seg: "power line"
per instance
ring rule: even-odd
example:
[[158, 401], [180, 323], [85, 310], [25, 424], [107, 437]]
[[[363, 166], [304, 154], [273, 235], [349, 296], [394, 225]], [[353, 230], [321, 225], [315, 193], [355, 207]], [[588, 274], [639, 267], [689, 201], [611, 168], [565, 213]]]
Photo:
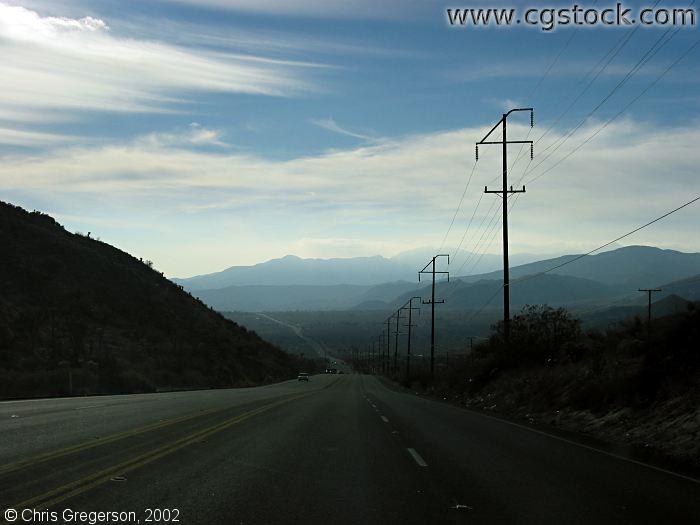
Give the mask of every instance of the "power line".
[[640, 69], [645, 65], [677, 34], [680, 29], [676, 29], [667, 40], [663, 40], [671, 29], [667, 29], [644, 54], [608, 94], [594, 107], [588, 113], [580, 122], [565, 135], [555, 141], [542, 151], [543, 153], [553, 146], [555, 147], [529, 171], [534, 171], [544, 163], [580, 129], [590, 117], [594, 114]]
[[468, 190], [473, 176], [475, 172], [477, 165], [477, 161], [475, 161], [468, 178], [467, 183], [462, 194], [449, 226], [438, 251], [442, 251], [442, 247], [443, 248], [456, 219], [457, 216], [461, 208], [463, 201]]
[[[492, 244], [501, 229], [495, 227], [499, 224], [496, 222], [489, 232], [489, 234], [492, 234], [489, 241], [481, 251], [477, 259], [470, 267], [466, 274], [471, 275], [478, 267], [478, 265]], [[509, 204], [508, 214], [510, 215], [517, 201], [521, 194], [519, 193], [515, 195], [511, 205]]]
[[479, 238], [473, 247], [469, 252], [469, 254], [465, 260], [458, 269], [457, 272], [461, 272], [462, 268], [470, 262], [478, 251], [483, 238], [487, 231], [490, 231], [491, 227], [499, 212], [503, 203], [493, 199], [491, 207], [482, 220], [479, 229], [483, 226], [487, 219], [492, 208], [496, 206], [495, 211], [491, 214], [487, 224], [484, 228]]
[[[528, 95], [527, 100], [529, 101], [564, 53], [571, 43], [579, 28], [575, 28], [566, 42], [548, 66]], [[468, 189], [477, 163], [475, 163], [464, 191], [461, 197], [458, 205], [447, 232], [444, 237], [439, 251], [441, 251], [453, 226], [458, 213]], [[483, 196], [481, 193], [479, 200], [461, 240], [459, 245], [452, 258], [455, 260], [457, 255], [468, 232]], [[522, 144], [517, 156], [511, 167], [511, 171], [517, 163], [523, 150], [524, 144]], [[499, 139], [502, 132], [503, 131], [499, 130], [495, 140]], [[533, 128], [529, 128], [526, 139], [528, 139]], [[593, 0], [592, 5], [596, 4], [598, 0]], [[488, 183], [492, 184], [495, 180]]]
[[[510, 284], [510, 286], [530, 280], [577, 261], [596, 252], [645, 228], [667, 217], [700, 200], [700, 195], [693, 199], [670, 211], [650, 221], [645, 224], [630, 231], [584, 254], [582, 254], [570, 260], [552, 267], [544, 271], [526, 276], [513, 280]], [[466, 320], [470, 321], [475, 318], [490, 304], [501, 291], [500, 286], [479, 309]], [[694, 279], [687, 283], [677, 283], [672, 286], [677, 286], [683, 284], [689, 284], [700, 280], [700, 278]], [[669, 289], [671, 286], [667, 286]]]
[[516, 279], [511, 284], [522, 282], [538, 277], [577, 261], [602, 249], [639, 231], [663, 219], [700, 200], [700, 196], [698, 196], [693, 199], [670, 211], [612, 240], [584, 254], [582, 254], [568, 261], [559, 264], [541, 272]]
[[589, 142], [602, 131], [611, 123], [618, 118], [630, 107], [643, 96], [652, 88], [674, 67], [679, 63], [700, 44], [700, 39], [697, 40], [669, 66], [662, 72], [643, 90], [627, 104], [621, 110], [602, 125], [591, 135], [554, 164], [537, 175], [527, 182], [530, 184], [552, 170], [563, 162]]
[[[586, 75], [579, 84], [583, 81], [597, 68], [599, 64], [609, 56], [608, 60], [598, 71], [588, 83], [569, 104], [564, 111], [560, 113], [553, 123], [545, 130], [535, 142], [538, 143], [551, 131], [572, 108], [589, 89], [615, 58], [630, 40], [639, 27], [637, 25], [633, 30], [623, 35], [604, 56]], [[555, 143], [545, 148], [542, 152], [545, 152]]]
[[[471, 226], [473, 220], [478, 210], [484, 194], [482, 192], [479, 199], [470, 219], [469, 223], [452, 258], [453, 262], [455, 260], [463, 244]], [[496, 201], [494, 200], [486, 213], [477, 229], [480, 229], [496, 203]], [[467, 259], [471, 256], [468, 254]]]

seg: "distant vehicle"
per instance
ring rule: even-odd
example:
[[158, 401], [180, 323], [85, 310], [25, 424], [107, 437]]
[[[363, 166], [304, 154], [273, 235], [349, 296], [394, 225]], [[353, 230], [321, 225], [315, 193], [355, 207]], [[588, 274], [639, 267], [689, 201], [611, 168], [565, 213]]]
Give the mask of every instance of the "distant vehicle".
[[309, 380], [309, 374], [304, 372], [300, 372], [298, 376], [298, 381], [304, 381], [308, 382]]

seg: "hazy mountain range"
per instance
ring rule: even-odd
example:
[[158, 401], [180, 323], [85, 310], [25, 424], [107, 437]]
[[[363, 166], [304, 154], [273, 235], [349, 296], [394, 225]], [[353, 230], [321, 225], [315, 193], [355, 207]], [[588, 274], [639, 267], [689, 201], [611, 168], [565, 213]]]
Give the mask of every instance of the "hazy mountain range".
[[[425, 253], [408, 253], [389, 259], [375, 257], [340, 259], [302, 259], [290, 256], [249, 267], [233, 267], [223, 272], [176, 281], [192, 291], [206, 303], [219, 310], [258, 311], [309, 310], [394, 310], [415, 295], [426, 297], [430, 294], [427, 283], [417, 283], [417, 265], [409, 266], [407, 260], [426, 260]], [[537, 274], [571, 261], [579, 256], [574, 254], [511, 266], [511, 304], [515, 307], [528, 303], [543, 303], [580, 308], [604, 306], [625, 300], [633, 304], [645, 300], [636, 288], [673, 285], [669, 290], [657, 295], [655, 300], [674, 293], [691, 300], [700, 299], [698, 286], [692, 278], [700, 275], [700, 253], [687, 253], [644, 246], [630, 246], [582, 258], [542, 275]], [[448, 282], [438, 282], [437, 296], [445, 300], [444, 309], [480, 309], [502, 286], [502, 274], [499, 270], [465, 277], [454, 277]], [[493, 307], [500, 307], [500, 298], [492, 301]], [[386, 281], [376, 284], [383, 276]], [[308, 284], [314, 278], [317, 282]]]
[[[351, 285], [366, 286], [402, 280], [409, 281], [417, 281], [417, 273], [432, 257], [437, 251], [433, 248], [418, 248], [387, 258], [378, 255], [367, 257], [320, 259], [305, 259], [292, 255], [249, 266], [234, 266], [219, 272], [186, 278], [172, 278], [173, 281], [192, 291], [218, 289], [230, 286], [244, 286], [337, 285]], [[483, 273], [496, 270], [501, 267], [502, 256], [494, 254], [485, 254], [480, 260], [474, 271]], [[514, 254], [511, 258], [511, 264], [522, 264], [542, 259], [542, 256], [530, 254]], [[466, 252], [459, 252], [460, 261], [471, 255]], [[454, 253], [454, 250], [445, 248], [443, 253]]]

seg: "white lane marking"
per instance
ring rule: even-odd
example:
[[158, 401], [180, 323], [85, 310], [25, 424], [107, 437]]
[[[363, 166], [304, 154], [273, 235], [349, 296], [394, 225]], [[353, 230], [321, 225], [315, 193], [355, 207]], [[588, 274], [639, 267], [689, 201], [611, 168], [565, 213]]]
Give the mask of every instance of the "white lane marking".
[[382, 420], [386, 423], [390, 422], [389, 421], [386, 417], [382, 415], [383, 416], [380, 416]]
[[408, 451], [411, 455], [417, 464], [421, 467], [427, 467], [428, 465], [415, 449], [411, 448], [407, 448]]
[[104, 406], [101, 404], [97, 404], [99, 405], [92, 405], [76, 407], [74, 410], [81, 410], [93, 408]]

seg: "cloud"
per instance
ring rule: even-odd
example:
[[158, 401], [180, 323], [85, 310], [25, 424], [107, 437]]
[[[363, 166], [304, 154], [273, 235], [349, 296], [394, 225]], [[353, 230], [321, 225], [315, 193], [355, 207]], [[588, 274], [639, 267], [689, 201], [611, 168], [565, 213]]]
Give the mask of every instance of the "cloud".
[[365, 238], [316, 238], [304, 237], [296, 242], [294, 246], [294, 253], [301, 257], [326, 258], [368, 256], [400, 250], [402, 246], [401, 243], [388, 243], [383, 240], [376, 240]]
[[21, 7], [0, 3], [0, 77], [4, 80], [0, 96], [0, 115], [12, 111], [16, 120], [43, 110], [71, 110], [149, 112], [178, 110], [191, 94], [199, 92], [240, 93], [273, 96], [293, 96], [315, 89], [302, 71], [318, 66], [248, 55], [216, 52], [171, 45], [157, 41], [120, 37], [117, 30], [98, 18], [43, 17], [37, 12]]
[[77, 140], [78, 138], [73, 136], [57, 134], [37, 132], [11, 128], [0, 127], [0, 144], [16, 146], [39, 146], [52, 145]]
[[310, 119], [311, 123], [316, 126], [336, 133], [368, 141], [376, 140], [377, 138], [366, 135], [351, 131], [338, 125], [333, 118], [327, 118], [323, 119]]
[[[272, 160], [227, 149], [202, 149], [195, 146], [197, 134], [208, 128], [194, 126], [169, 139], [148, 140], [141, 138], [128, 143], [64, 149], [39, 155], [5, 157], [0, 165], [0, 190], [5, 196], [20, 195], [28, 207], [44, 202], [74, 215], [140, 218], [143, 246], [148, 247], [148, 224], [167, 224], [175, 231], [173, 244], [162, 248], [162, 255], [177, 264], [181, 236], [199, 240], [211, 237], [210, 249], [215, 252], [221, 244], [245, 245], [250, 259], [257, 253], [272, 256], [295, 250], [306, 256], [358, 253], [361, 247], [381, 253], [441, 242], [473, 163], [473, 142], [484, 134], [481, 128], [453, 130], [400, 138], [288, 160]], [[594, 121], [578, 132], [559, 152], [525, 177], [527, 193], [520, 197], [511, 215], [511, 246], [514, 251], [583, 252], [630, 230], [700, 194], [697, 174], [700, 134], [696, 125], [660, 129], [630, 120], [612, 123], [598, 137], [554, 170], [531, 184], [527, 183], [598, 128]], [[627, 239], [632, 242], [695, 250], [700, 249], [697, 233], [700, 206], [693, 206]], [[471, 186], [446, 245], [457, 245], [484, 189], [500, 172], [500, 147], [483, 148]], [[492, 195], [486, 195], [477, 212], [462, 249], [472, 251], [489, 221]], [[511, 184], [516, 185], [530, 158], [525, 154], [511, 171]], [[562, 136], [553, 130], [536, 149], [536, 161], [544, 159], [544, 147]], [[524, 137], [530, 128], [514, 123], [509, 130], [512, 138]], [[126, 246], [134, 245], [136, 235], [127, 229], [119, 234]], [[489, 251], [499, 251], [497, 228]], [[171, 266], [173, 273], [190, 274], [189, 269]], [[345, 239], [330, 244], [317, 239]], [[384, 242], [388, 250], [376, 248]]]
[[186, 130], [173, 133], [152, 133], [135, 139], [137, 143], [141, 142], [153, 147], [161, 148], [168, 147], [209, 146], [229, 147], [230, 145], [222, 140], [222, 131], [210, 129], [203, 127], [200, 123], [192, 122]]
[[283, 16], [330, 18], [346, 17], [353, 18], [381, 18], [404, 19], [413, 15], [418, 10], [436, 7], [429, 2], [422, 0], [384, 0], [380, 2], [373, 0], [355, 0], [351, 2], [344, 0], [296, 0], [292, 2], [288, 0], [167, 0], [173, 3], [186, 4], [194, 6], [225, 10], [266, 13], [270, 15]]

